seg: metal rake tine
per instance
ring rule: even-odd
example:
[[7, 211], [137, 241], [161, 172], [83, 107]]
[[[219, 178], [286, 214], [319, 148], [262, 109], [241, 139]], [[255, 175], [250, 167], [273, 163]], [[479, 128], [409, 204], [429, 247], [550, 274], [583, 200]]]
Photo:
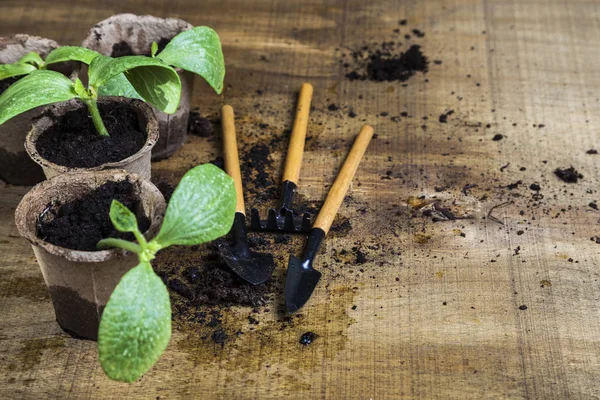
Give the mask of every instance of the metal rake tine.
[[297, 230], [294, 218], [294, 213], [290, 210], [286, 210], [285, 213], [284, 225], [283, 230], [286, 231], [290, 232], [294, 232]]
[[280, 230], [279, 226], [277, 222], [277, 211], [273, 209], [269, 209], [268, 214], [266, 226], [267, 229], [274, 230]]
[[255, 230], [258, 230], [263, 229], [258, 210], [256, 208], [252, 208], [251, 211], [251, 228]]

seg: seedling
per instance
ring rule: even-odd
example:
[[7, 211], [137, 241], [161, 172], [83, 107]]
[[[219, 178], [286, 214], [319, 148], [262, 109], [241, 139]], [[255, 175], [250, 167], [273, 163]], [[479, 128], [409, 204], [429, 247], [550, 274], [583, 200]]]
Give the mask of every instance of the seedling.
[[139, 56], [131, 56], [114, 59], [83, 48], [72, 47], [68, 48], [60, 48], [50, 53], [45, 63], [37, 65], [41, 68], [53, 62], [78, 59], [89, 61], [89, 82], [86, 88], [79, 78], [72, 81], [60, 73], [44, 69], [36, 69], [10, 86], [0, 97], [0, 124], [20, 114], [37, 107], [78, 98], [86, 105], [95, 127], [100, 135], [109, 136], [98, 109], [97, 100], [99, 91], [117, 75], [124, 74], [126, 79], [136, 90], [144, 100], [166, 113], [174, 113], [179, 103], [181, 91], [181, 83], [178, 75], [174, 69], [158, 59]]
[[[35, 52], [28, 53], [16, 63], [0, 65], [0, 80], [12, 77], [27, 75], [9, 87], [0, 97], [0, 124], [17, 115], [36, 107], [77, 98], [81, 100], [87, 105], [90, 115], [99, 134], [105, 136], [109, 136], [100, 116], [97, 104], [97, 96], [118, 96], [142, 99], [163, 112], [171, 114], [177, 110], [181, 93], [181, 82], [173, 66], [202, 76], [219, 95], [222, 90], [225, 71], [223, 55], [220, 40], [216, 32], [209, 27], [197, 27], [176, 35], [158, 55], [158, 45], [154, 42], [151, 49], [151, 57], [139, 56], [126, 56], [114, 59], [100, 54], [92, 50], [75, 46], [67, 46], [54, 49], [44, 60]], [[87, 89], [78, 78], [73, 82], [61, 74], [46, 69], [48, 65], [67, 61], [78, 61], [88, 65], [89, 83]]]
[[171, 309], [168, 291], [161, 279], [154, 272], [150, 263], [158, 251], [172, 245], [195, 245], [213, 240], [228, 233], [233, 223], [236, 201], [236, 195], [233, 180], [219, 168], [211, 164], [205, 164], [192, 169], [185, 174], [170, 199], [160, 231], [153, 240], [147, 241], [139, 230], [135, 215], [123, 205], [114, 199], [111, 205], [110, 217], [115, 228], [122, 232], [132, 232], [138, 243], [112, 238], [102, 239], [98, 244], [99, 249], [118, 247], [137, 254], [140, 263], [124, 275], [113, 292], [103, 312], [98, 333], [99, 360], [108, 377], [117, 381], [132, 382], [138, 379], [156, 363], [167, 346], [171, 335]]

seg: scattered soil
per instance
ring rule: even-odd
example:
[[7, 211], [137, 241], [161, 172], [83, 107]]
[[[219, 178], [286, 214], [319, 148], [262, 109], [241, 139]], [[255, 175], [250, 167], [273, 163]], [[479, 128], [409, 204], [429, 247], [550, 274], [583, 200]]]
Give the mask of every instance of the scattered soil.
[[448, 117], [454, 113], [454, 110], [450, 110], [446, 112], [441, 114], [439, 117], [439, 122], [442, 123], [447, 123], [448, 121]]
[[213, 130], [212, 126], [210, 122], [207, 118], [201, 116], [199, 112], [191, 111], [189, 115], [188, 124], [188, 131], [193, 134], [202, 137], [209, 137], [213, 135]]
[[146, 134], [140, 130], [137, 114], [130, 106], [122, 104], [103, 104], [99, 106], [100, 114], [111, 137], [103, 137], [98, 134], [88, 113], [87, 106], [68, 112], [63, 116], [54, 119], [56, 123], [41, 134], [36, 144], [37, 149], [41, 156], [50, 161], [62, 166], [80, 168], [89, 168], [98, 166], [105, 163], [120, 161], [138, 152], [144, 145], [147, 138]]
[[503, 139], [505, 137], [501, 134], [497, 134], [493, 136], [492, 140], [495, 141], [499, 141]]
[[13, 78], [9, 78], [1, 80], [0, 81], [0, 95], [14, 83], [21, 78], [19, 77], [11, 77]]
[[579, 179], [583, 179], [583, 175], [578, 172], [572, 165], [571, 167], [563, 169], [559, 168], [555, 169], [554, 174], [563, 181], [567, 183], [577, 183]]
[[[151, 48], [148, 49], [147, 52], [140, 54], [135, 54], [129, 44], [125, 41], [120, 41], [122, 42], [115, 43], [112, 48], [111, 57], [117, 58], [119, 57], [135, 55], [140, 55], [151, 56]], [[158, 46], [158, 53], [160, 53], [166, 46], [169, 42], [171, 40], [166, 38], [162, 38], [157, 42]]]
[[[171, 290], [185, 298], [189, 301], [189, 306], [212, 305], [232, 306], [236, 305], [249, 306], [258, 306], [264, 304], [268, 286], [267, 284], [257, 285], [251, 285], [241, 279], [227, 267], [220, 257], [216, 244], [210, 243], [208, 252], [202, 255], [197, 263], [192, 263], [181, 270], [172, 266], [159, 274], [165, 283]], [[183, 248], [182, 252], [189, 251]]]
[[318, 336], [314, 333], [309, 331], [301, 335], [299, 342], [301, 344], [305, 346], [307, 346], [311, 344]]
[[598, 154], [598, 150], [594, 149], [591, 149], [585, 152], [587, 153], [585, 154], [594, 155]]
[[84, 196], [71, 202], [63, 204], [51, 202], [38, 218], [38, 237], [52, 244], [70, 249], [88, 251], [96, 251], [96, 244], [102, 239], [110, 237], [119, 238], [127, 240], [134, 240], [134, 236], [130, 233], [122, 233], [117, 231], [112, 224], [109, 217], [110, 204], [115, 198], [136, 214], [140, 230], [144, 232], [150, 227], [150, 221], [143, 213], [136, 187], [129, 180], [117, 182], [108, 182]]
[[[346, 78], [353, 80], [390, 81], [404, 82], [419, 72], [427, 73], [429, 62], [426, 56], [423, 54], [419, 45], [413, 44], [406, 52], [398, 52], [397, 45], [395, 42], [384, 42], [373, 47], [364, 46], [360, 49], [351, 53], [354, 66], [351, 70], [346, 73]], [[345, 67], [350, 68], [350, 63], [344, 63]]]

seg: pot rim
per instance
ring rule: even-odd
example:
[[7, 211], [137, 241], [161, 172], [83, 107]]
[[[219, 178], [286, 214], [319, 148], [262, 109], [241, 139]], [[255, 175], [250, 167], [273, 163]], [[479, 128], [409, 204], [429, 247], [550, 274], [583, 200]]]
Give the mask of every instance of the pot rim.
[[153, 197], [157, 200], [152, 214], [148, 216], [151, 218], [151, 224], [147, 231], [142, 234], [149, 240], [157, 234], [162, 222], [166, 208], [166, 203], [162, 194], [150, 181], [142, 178], [136, 174], [130, 173], [124, 170], [113, 169], [109, 170], [62, 174], [42, 182], [33, 187], [20, 201], [15, 211], [15, 222], [20, 235], [26, 239], [33, 246], [38, 246], [53, 255], [65, 258], [70, 261], [75, 262], [97, 263], [106, 261], [123, 255], [125, 250], [118, 248], [106, 250], [92, 251], [75, 250], [55, 245], [45, 241], [38, 237], [36, 228], [27, 218], [33, 211], [39, 215], [40, 210], [32, 210], [32, 197], [46, 193], [49, 188], [63, 188], [75, 184], [91, 184], [91, 187], [98, 187], [109, 181], [121, 181], [129, 178], [131, 182], [140, 184], [139, 198]]
[[106, 169], [117, 169], [122, 168], [140, 158], [148, 152], [150, 152], [158, 140], [159, 134], [159, 128], [158, 121], [151, 107], [141, 100], [114, 96], [104, 96], [97, 99], [99, 104], [111, 102], [129, 103], [133, 108], [142, 113], [147, 122], [145, 132], [147, 136], [146, 141], [142, 147], [134, 154], [120, 161], [106, 163], [93, 167], [88, 168], [78, 167], [68, 167], [54, 163], [44, 158], [38, 151], [36, 146], [38, 138], [52, 123], [51, 118], [45, 115], [48, 112], [52, 113], [52, 110], [58, 106], [65, 107], [53, 116], [62, 116], [67, 112], [86, 106], [80, 99], [73, 99], [48, 106], [42, 112], [40, 117], [32, 122], [32, 127], [26, 137], [25, 144], [25, 148], [32, 160], [44, 168], [52, 169], [61, 173], [83, 173], [89, 171], [100, 171]]
[[188, 22], [182, 19], [173, 17], [162, 18], [147, 14], [141, 15], [130, 13], [121, 13], [117, 14], [114, 14], [107, 18], [96, 23], [89, 31], [82, 43], [82, 47], [89, 48], [98, 52], [97, 46], [94, 46], [94, 42], [100, 42], [100, 40], [96, 39], [95, 30], [102, 29], [104, 25], [113, 23], [116, 21], [131, 19], [135, 20], [139, 24], [164, 24], [170, 22], [174, 22], [183, 26], [183, 28], [179, 33], [194, 28], [194, 26]]

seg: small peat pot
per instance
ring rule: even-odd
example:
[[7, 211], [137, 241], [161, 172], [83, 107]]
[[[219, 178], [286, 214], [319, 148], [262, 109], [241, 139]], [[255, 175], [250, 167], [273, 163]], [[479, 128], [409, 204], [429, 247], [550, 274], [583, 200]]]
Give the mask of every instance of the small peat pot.
[[98, 99], [99, 112], [111, 136], [105, 137], [98, 135], [85, 104], [76, 99], [48, 106], [39, 118], [35, 120], [25, 142], [25, 148], [31, 159], [41, 166], [47, 178], [71, 172], [99, 171], [109, 169], [121, 169], [149, 180], [151, 176], [151, 151], [158, 139], [158, 122], [152, 108], [140, 100], [117, 97], [102, 97]]
[[[134, 174], [128, 174], [124, 171], [107, 170], [103, 171], [60, 175], [39, 184], [26, 194], [16, 209], [15, 219], [18, 230], [31, 244], [49, 291], [56, 314], [56, 320], [64, 331], [78, 338], [96, 340], [102, 312], [115, 287], [124, 274], [139, 263], [137, 255], [120, 249], [96, 251], [71, 249], [48, 242], [59, 240], [75, 243], [77, 247], [89, 246], [96, 238], [87, 234], [87, 224], [72, 222], [78, 211], [91, 209], [89, 219], [108, 218], [108, 210], [112, 196], [127, 200], [134, 211], [146, 223], [144, 236], [149, 239], [156, 235], [164, 216], [166, 206], [164, 198], [154, 185]], [[99, 235], [101, 223], [95, 223], [94, 232]], [[65, 227], [71, 228], [63, 238], [59, 233], [65, 232]], [[99, 212], [102, 207], [108, 208]]]
[[[19, 185], [33, 185], [44, 180], [44, 174], [40, 166], [31, 160], [24, 148], [25, 139], [31, 128], [31, 119], [40, 114], [41, 108], [35, 108], [12, 119], [4, 124], [0, 125], [0, 179], [10, 184]], [[0, 37], [0, 64], [9, 64], [14, 63], [29, 52], [35, 52], [44, 57], [60, 45], [52, 40], [40, 37], [23, 34], [18, 34], [8, 37]], [[0, 94], [6, 90], [17, 78], [10, 78], [0, 81]]]
[[[131, 55], [151, 55], [152, 42], [156, 42], [160, 50], [171, 39], [181, 32], [192, 29], [192, 25], [180, 19], [172, 18], [160, 18], [148, 15], [140, 16], [126, 13], [114, 15], [96, 24], [89, 32], [87, 38], [83, 41], [82, 46], [96, 51], [104, 55], [115, 57]], [[152, 151], [152, 160], [160, 160], [168, 157], [184, 144], [187, 134], [187, 127], [190, 105], [190, 100], [193, 83], [193, 74], [176, 67], [181, 81], [181, 97], [178, 109], [173, 115], [154, 109], [159, 123], [159, 139]]]

